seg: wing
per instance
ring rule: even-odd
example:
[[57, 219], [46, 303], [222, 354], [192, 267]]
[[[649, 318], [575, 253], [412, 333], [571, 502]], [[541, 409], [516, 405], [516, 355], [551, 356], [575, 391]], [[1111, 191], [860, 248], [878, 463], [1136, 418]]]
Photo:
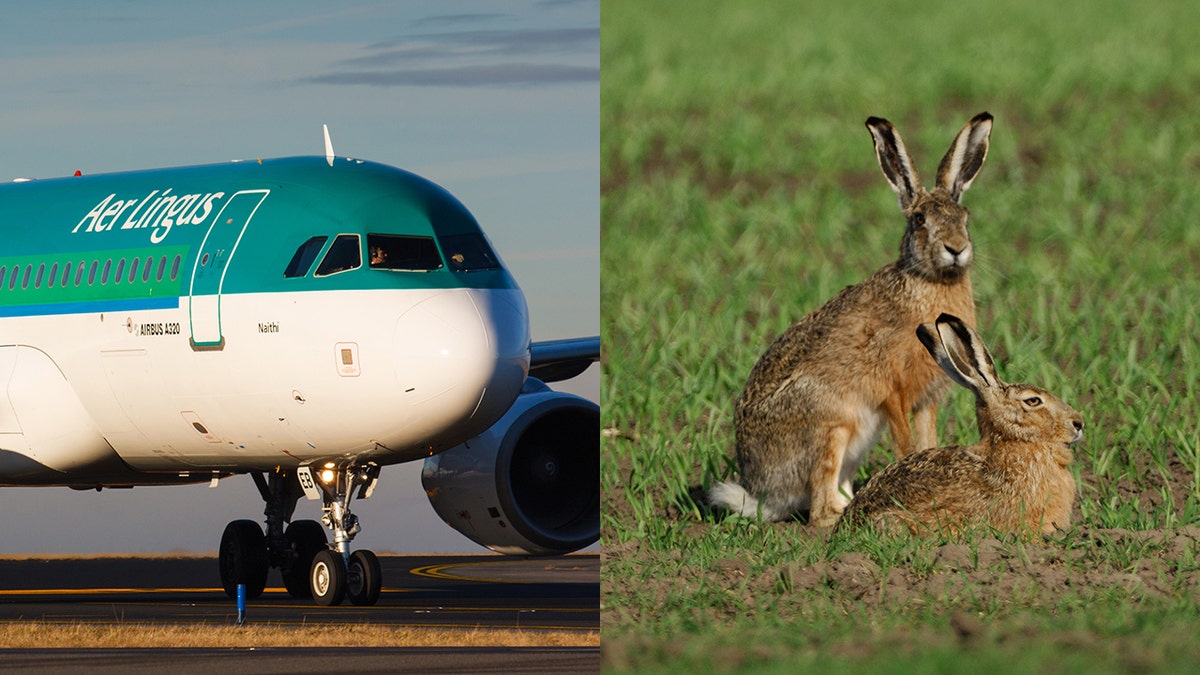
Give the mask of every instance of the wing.
[[582, 373], [594, 362], [600, 359], [600, 339], [598, 335], [592, 337], [564, 339], [530, 343], [531, 358], [529, 375], [545, 382], [554, 382], [572, 378]]

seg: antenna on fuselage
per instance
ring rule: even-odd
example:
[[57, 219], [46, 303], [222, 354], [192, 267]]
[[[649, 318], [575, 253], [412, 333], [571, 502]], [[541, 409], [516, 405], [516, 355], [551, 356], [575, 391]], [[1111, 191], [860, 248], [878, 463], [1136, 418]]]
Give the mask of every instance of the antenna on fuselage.
[[325, 155], [327, 163], [332, 167], [334, 159], [334, 153], [330, 136], [327, 124], [323, 124]]

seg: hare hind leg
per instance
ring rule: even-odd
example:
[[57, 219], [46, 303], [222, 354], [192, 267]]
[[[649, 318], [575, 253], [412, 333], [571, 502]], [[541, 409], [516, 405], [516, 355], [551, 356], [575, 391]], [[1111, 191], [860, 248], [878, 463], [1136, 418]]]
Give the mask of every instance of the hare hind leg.
[[837, 426], [830, 430], [825, 447], [821, 450], [818, 461], [813, 464], [810, 480], [810, 501], [809, 524], [823, 527], [835, 524], [849, 502], [852, 495], [841, 493], [843, 467], [847, 453], [855, 436], [855, 429], [850, 426]]

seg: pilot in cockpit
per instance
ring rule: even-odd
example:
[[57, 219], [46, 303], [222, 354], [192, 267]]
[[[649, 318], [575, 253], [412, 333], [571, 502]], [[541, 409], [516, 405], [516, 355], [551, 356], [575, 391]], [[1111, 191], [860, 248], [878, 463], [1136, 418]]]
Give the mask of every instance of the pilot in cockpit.
[[384, 265], [387, 258], [386, 252], [380, 246], [372, 246], [369, 251], [370, 255], [370, 266], [375, 267]]

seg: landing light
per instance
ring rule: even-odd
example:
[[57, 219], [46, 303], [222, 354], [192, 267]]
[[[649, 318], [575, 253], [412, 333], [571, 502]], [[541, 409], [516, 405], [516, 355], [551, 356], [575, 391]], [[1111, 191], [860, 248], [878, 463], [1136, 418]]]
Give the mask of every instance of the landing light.
[[329, 484], [333, 482], [335, 477], [335, 472], [330, 469], [324, 469], [320, 476], [323, 483]]

